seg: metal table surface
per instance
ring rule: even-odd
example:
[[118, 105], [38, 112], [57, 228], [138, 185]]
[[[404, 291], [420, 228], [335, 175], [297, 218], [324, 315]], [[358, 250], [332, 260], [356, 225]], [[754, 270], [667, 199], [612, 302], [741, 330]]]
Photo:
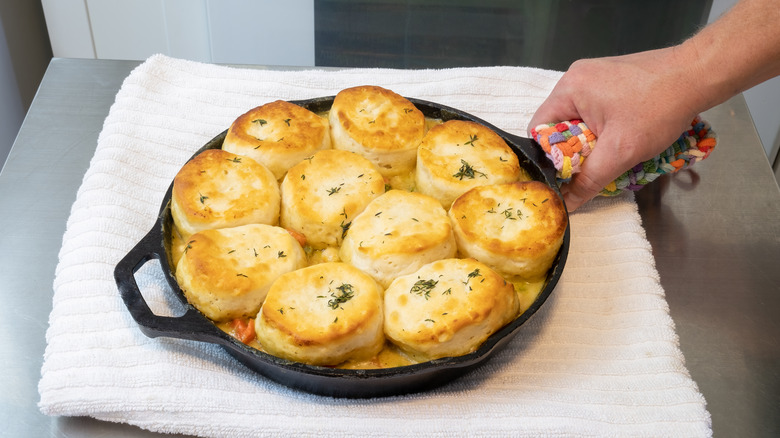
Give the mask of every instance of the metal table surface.
[[[780, 193], [744, 101], [741, 95], [703, 114], [719, 134], [719, 147], [708, 160], [679, 175], [664, 176], [638, 193], [637, 200], [688, 368], [708, 403], [715, 437], [780, 437]], [[157, 436], [132, 426], [107, 423], [88, 418], [51, 418], [39, 413], [37, 388], [46, 342], [45, 337], [52, 300], [52, 285], [65, 225], [79, 185], [92, 157], [102, 125], [122, 81], [139, 62], [125, 61], [53, 59], [47, 71], [0, 176], [0, 293], [4, 304], [0, 308], [0, 383], [0, 433], [9, 436], [86, 436]]]

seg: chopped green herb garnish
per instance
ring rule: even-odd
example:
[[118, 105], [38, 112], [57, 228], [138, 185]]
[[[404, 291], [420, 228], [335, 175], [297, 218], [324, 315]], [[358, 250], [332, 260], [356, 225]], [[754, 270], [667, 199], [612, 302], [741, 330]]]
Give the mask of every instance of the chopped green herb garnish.
[[410, 290], [410, 293], [422, 296], [427, 300], [430, 296], [431, 291], [436, 285], [439, 281], [430, 279], [428, 280], [419, 280], [414, 284]]
[[337, 309], [340, 308], [341, 304], [345, 303], [350, 300], [354, 297], [354, 287], [350, 284], [343, 283], [335, 289], [338, 291], [331, 294], [332, 299], [328, 301], [328, 306], [333, 309]]
[[474, 179], [477, 174], [483, 177], [487, 177], [487, 175], [482, 172], [475, 170], [469, 163], [462, 159], [461, 160], [462, 165], [457, 173], [453, 174], [453, 177], [457, 178], [462, 181], [465, 178]]
[[513, 220], [523, 219], [523, 215], [522, 210], [518, 209], [513, 210], [511, 207], [506, 209], [501, 212], [505, 217], [506, 219]]
[[467, 280], [463, 282], [464, 285], [468, 285], [469, 281], [473, 278], [480, 276], [481, 276], [479, 267], [478, 269], [477, 267], [475, 270], [468, 274], [467, 279]]
[[351, 225], [351, 222], [347, 222], [346, 225], [342, 220], [342, 222], [340, 225], [342, 229], [342, 238], [344, 238]]

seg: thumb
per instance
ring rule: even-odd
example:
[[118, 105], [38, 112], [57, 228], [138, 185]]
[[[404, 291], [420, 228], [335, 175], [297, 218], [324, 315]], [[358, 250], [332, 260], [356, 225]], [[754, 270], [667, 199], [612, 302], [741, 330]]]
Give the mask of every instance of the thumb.
[[564, 121], [581, 118], [573, 102], [565, 97], [561, 97], [554, 91], [538, 108], [530, 120], [527, 128], [527, 132], [530, 137], [531, 130], [542, 124], [551, 123], [558, 123]]
[[620, 150], [611, 143], [612, 139], [607, 134], [597, 139], [597, 146], [582, 164], [580, 172], [574, 175], [569, 183], [562, 186], [561, 189], [567, 209], [572, 212], [596, 196], [610, 183], [620, 176], [631, 165], [624, 163], [626, 157], [617, 156], [612, 152]]

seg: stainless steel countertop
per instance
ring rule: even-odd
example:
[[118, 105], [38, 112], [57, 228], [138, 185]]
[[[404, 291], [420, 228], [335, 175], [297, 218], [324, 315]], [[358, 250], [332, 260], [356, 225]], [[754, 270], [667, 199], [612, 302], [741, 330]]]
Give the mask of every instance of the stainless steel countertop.
[[[705, 397], [716, 437], [751, 436], [780, 437], [780, 192], [741, 95], [703, 114], [719, 135], [719, 146], [709, 159], [680, 174], [661, 178], [638, 193], [637, 200], [689, 371]], [[2, 295], [0, 345], [2, 394], [0, 398], [0, 435], [37, 437], [158, 436], [131, 426], [107, 423], [88, 418], [51, 418], [39, 413], [37, 387], [46, 343], [45, 334], [52, 305], [54, 273], [69, 211], [93, 154], [102, 125], [122, 81], [139, 62], [127, 61], [53, 59], [47, 71], [0, 176], [0, 291]]]

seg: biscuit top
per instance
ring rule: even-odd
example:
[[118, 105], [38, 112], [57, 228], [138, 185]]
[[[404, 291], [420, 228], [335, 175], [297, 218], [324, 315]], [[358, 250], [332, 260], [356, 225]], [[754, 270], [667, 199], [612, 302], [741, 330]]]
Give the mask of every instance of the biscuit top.
[[512, 182], [520, 176], [520, 168], [517, 156], [501, 137], [490, 129], [475, 122], [456, 120], [451, 120], [431, 128], [423, 139], [418, 151], [418, 160], [423, 161], [430, 172], [436, 177], [445, 180], [450, 184], [466, 189], [478, 185], [484, 185], [500, 182]]
[[[427, 345], [447, 342], [454, 339], [457, 333], [471, 326], [481, 327], [480, 334], [485, 337], [517, 316], [518, 302], [513, 285], [487, 266], [473, 259], [444, 259], [426, 265], [416, 272], [396, 279], [385, 292], [385, 327], [392, 332], [396, 341], [401, 340], [408, 347], [424, 351], [428, 349]], [[475, 347], [472, 339], [462, 339], [463, 347], [469, 350]], [[480, 338], [477, 345], [485, 339]]]
[[255, 108], [238, 117], [231, 126], [224, 141], [230, 142], [235, 139], [246, 142], [253, 147], [260, 147], [280, 149], [291, 149], [304, 148], [310, 144], [319, 145], [327, 132], [327, 120], [304, 108], [286, 101], [278, 100]]
[[199, 154], [183, 166], [174, 179], [172, 198], [176, 205], [177, 213], [181, 213], [176, 224], [186, 233], [190, 234], [206, 228], [217, 228], [261, 222], [275, 224], [278, 220], [280, 197], [278, 184], [272, 173], [264, 166], [251, 159], [218, 149], [209, 149]]
[[[282, 217], [288, 212], [296, 217], [286, 220], [292, 224], [311, 222], [312, 226], [307, 228], [338, 228], [338, 235], [342, 232], [341, 227], [350, 222], [373, 199], [383, 194], [385, 189], [383, 177], [374, 164], [356, 153], [341, 150], [329, 149], [318, 152], [308, 159], [305, 159], [290, 169], [282, 184], [286, 206]], [[302, 226], [297, 231], [307, 234], [306, 226]], [[331, 244], [335, 245], [338, 241], [334, 240]]]
[[190, 237], [183, 259], [191, 265], [192, 282], [212, 291], [219, 290], [230, 295], [254, 288], [256, 283], [265, 285], [269, 280], [269, 275], [273, 278], [284, 272], [300, 268], [305, 257], [302, 249], [291, 235], [281, 228], [258, 224], [217, 230], [205, 230]]
[[469, 241], [481, 241], [481, 245], [492, 251], [511, 258], [544, 252], [552, 245], [559, 245], [567, 225], [567, 218], [563, 203], [554, 191], [542, 182], [536, 181], [521, 182], [477, 187], [460, 196], [453, 204], [449, 213], [450, 217], [459, 224], [460, 231]]
[[272, 282], [280, 275], [304, 267], [306, 256], [299, 244], [288, 232], [278, 227], [258, 223], [230, 228], [205, 230], [190, 236], [176, 270], [176, 278], [190, 301], [210, 318], [220, 320], [244, 316], [253, 316], [259, 308]]
[[357, 334], [370, 330], [370, 325], [378, 324], [381, 331], [382, 309], [382, 289], [371, 277], [349, 264], [335, 262], [315, 265], [282, 275], [272, 286], [258, 317], [262, 317], [265, 323], [295, 339], [296, 343], [302, 346], [327, 345], [346, 336]]
[[423, 137], [425, 126], [425, 118], [422, 112], [418, 109], [407, 99], [390, 90], [375, 86], [360, 86], [342, 90], [336, 96], [331, 108], [331, 115], [348, 133], [352, 139], [367, 148], [390, 151], [416, 148]]
[[364, 256], [374, 259], [389, 255], [405, 254], [413, 257], [417, 254], [439, 246], [451, 238], [453, 231], [445, 210], [437, 200], [422, 194], [397, 190], [391, 190], [374, 200], [352, 222], [347, 234], [351, 242], [353, 250]]
[[[279, 180], [289, 166], [318, 150], [330, 147], [329, 125], [326, 119], [302, 107], [286, 101], [278, 100], [252, 109], [237, 118], [230, 127], [223, 142], [223, 149], [242, 155], [250, 156], [270, 168]], [[289, 163], [288, 158], [294, 162]]]

